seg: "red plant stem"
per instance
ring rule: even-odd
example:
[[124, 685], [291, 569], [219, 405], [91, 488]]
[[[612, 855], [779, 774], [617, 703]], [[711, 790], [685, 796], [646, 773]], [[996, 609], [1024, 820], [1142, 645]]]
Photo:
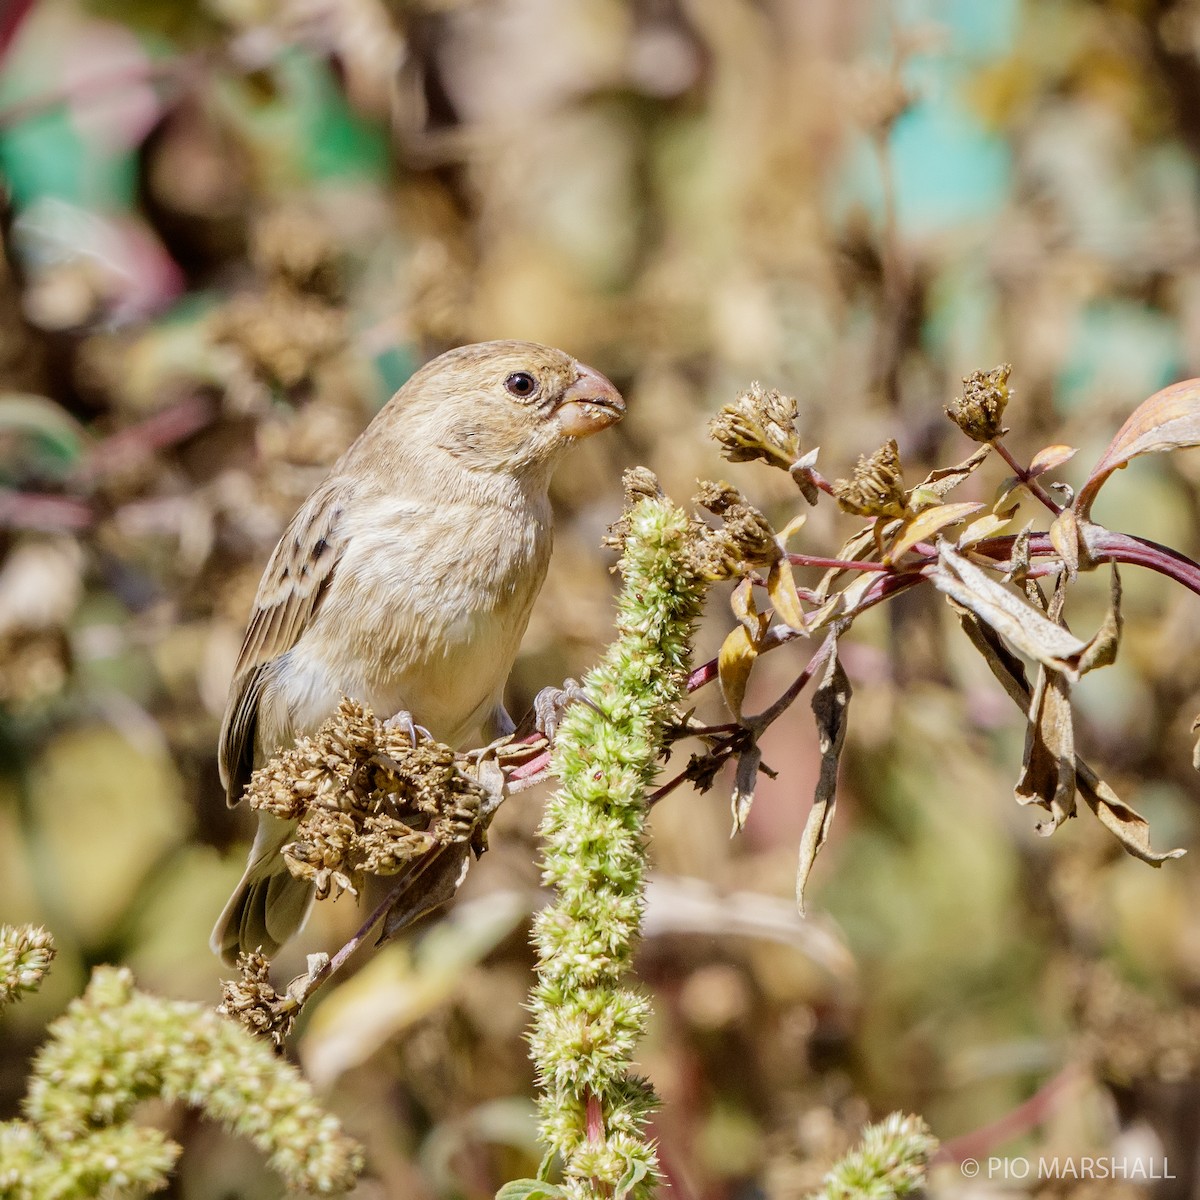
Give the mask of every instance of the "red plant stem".
[[6, 527], [45, 532], [57, 532], [81, 530], [91, 525], [95, 514], [87, 503], [76, 498], [57, 495], [21, 492], [8, 489], [0, 489], [0, 528]]
[[181, 443], [213, 422], [217, 414], [216, 403], [207, 397], [198, 394], [189, 396], [133, 425], [112, 434], [94, 445], [76, 472], [81, 481], [88, 482], [149, 458], [160, 451]]
[[436, 847], [426, 852], [417, 862], [412, 869], [403, 874], [364, 921], [352, 937], [309, 979], [300, 999], [300, 1004], [306, 1003], [310, 995], [340, 969], [351, 955], [362, 945], [375, 926], [384, 919], [391, 908], [413, 882], [428, 869], [443, 851], [444, 847]]
[[997, 452], [1011, 468], [1017, 477], [1029, 492], [1056, 515], [1061, 513], [1063, 506], [1059, 504], [1049, 495], [1028, 469], [1019, 463], [999, 438], [991, 443]]
[[589, 1142], [595, 1144], [602, 1142], [604, 1138], [604, 1128], [603, 1115], [600, 1100], [594, 1092], [589, 1089], [586, 1092], [586, 1135]]
[[33, 7], [35, 0], [9, 0], [8, 4], [0, 9], [0, 61], [1, 63], [17, 34], [23, 21]]
[[934, 1161], [949, 1161], [957, 1163], [983, 1158], [998, 1147], [1020, 1136], [1028, 1133], [1044, 1122], [1065, 1101], [1064, 1093], [1083, 1078], [1078, 1065], [1071, 1063], [1043, 1085], [1032, 1097], [996, 1120], [972, 1132], [943, 1143]]
[[853, 570], [883, 572], [896, 570], [893, 566], [885, 563], [868, 560], [846, 560], [793, 553], [789, 553], [786, 557], [788, 562], [794, 566], [822, 568], [840, 570]]
[[[1100, 529], [1087, 540], [1094, 561], [1124, 563], [1153, 570], [1181, 584], [1200, 596], [1200, 564], [1171, 548], [1141, 537]], [[971, 549], [990, 558], [1002, 560], [1010, 555], [1015, 539], [1013, 535], [983, 540]], [[1057, 555], [1048, 534], [1036, 534], [1029, 539], [1030, 556]]]

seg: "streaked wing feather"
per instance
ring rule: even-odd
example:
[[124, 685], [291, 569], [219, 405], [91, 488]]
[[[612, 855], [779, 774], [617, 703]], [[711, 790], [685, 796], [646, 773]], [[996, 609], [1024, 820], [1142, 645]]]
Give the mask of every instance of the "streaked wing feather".
[[345, 497], [345, 482], [330, 480], [317, 489], [292, 520], [272, 554], [261, 581], [234, 674], [220, 738], [219, 763], [229, 805], [237, 804], [254, 766], [254, 745], [259, 703], [271, 663], [294, 646], [317, 611], [344, 549], [344, 537], [339, 535], [338, 523]]

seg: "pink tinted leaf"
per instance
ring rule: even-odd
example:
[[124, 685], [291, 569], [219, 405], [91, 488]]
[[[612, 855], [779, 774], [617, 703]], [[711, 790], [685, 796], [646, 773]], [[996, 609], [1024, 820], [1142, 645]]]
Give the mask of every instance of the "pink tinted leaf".
[[1170, 386], [1156, 393], [1138, 406], [1118, 432], [1080, 491], [1074, 507], [1080, 517], [1086, 518], [1100, 488], [1112, 472], [1123, 467], [1134, 458], [1146, 454], [1200, 446], [1200, 379], [1190, 379]]
[[1030, 477], [1035, 477], [1061, 466], [1072, 458], [1077, 452], [1077, 448], [1061, 444], [1055, 444], [1044, 448], [1036, 454], [1030, 464], [1028, 473]]

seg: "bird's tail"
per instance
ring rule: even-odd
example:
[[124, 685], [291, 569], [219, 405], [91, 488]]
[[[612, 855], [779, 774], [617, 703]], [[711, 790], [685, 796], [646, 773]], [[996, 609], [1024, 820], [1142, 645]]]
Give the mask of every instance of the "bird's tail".
[[311, 907], [314, 891], [310, 884], [291, 875], [279, 850], [293, 836], [295, 825], [265, 813], [260, 815], [258, 829], [245, 872], [217, 921], [210, 939], [211, 949], [230, 965], [234, 964], [239, 953], [259, 950], [269, 958], [303, 926]]

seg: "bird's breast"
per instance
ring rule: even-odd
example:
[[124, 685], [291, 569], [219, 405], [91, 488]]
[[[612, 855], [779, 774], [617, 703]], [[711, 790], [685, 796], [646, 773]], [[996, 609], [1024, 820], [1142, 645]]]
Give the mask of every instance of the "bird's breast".
[[473, 737], [500, 697], [548, 564], [551, 541], [548, 513], [513, 511], [511, 507], [443, 503], [415, 511], [411, 506], [385, 511], [354, 529], [316, 620], [293, 653], [320, 660], [338, 691], [369, 703], [381, 716], [405, 709], [441, 739], [454, 743]]

